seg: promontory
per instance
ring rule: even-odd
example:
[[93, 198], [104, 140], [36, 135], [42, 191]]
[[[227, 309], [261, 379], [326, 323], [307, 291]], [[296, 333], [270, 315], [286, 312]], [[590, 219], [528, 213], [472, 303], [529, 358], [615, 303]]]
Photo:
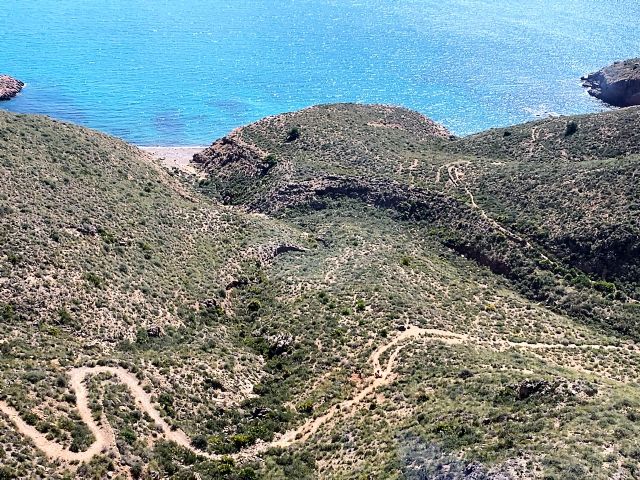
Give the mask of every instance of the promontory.
[[7, 75], [0, 75], [0, 100], [9, 100], [17, 95], [21, 91], [24, 86], [23, 82]]
[[640, 105], [640, 58], [630, 59], [631, 60], [620, 61], [582, 78], [583, 84], [588, 90], [589, 94], [611, 105], [621, 107], [626, 107]]

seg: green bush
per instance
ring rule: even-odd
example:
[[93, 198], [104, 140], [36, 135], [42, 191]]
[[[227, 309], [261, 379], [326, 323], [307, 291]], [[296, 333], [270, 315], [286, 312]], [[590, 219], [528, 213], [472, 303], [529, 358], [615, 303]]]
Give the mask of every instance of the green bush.
[[71, 326], [76, 326], [76, 323], [73, 318], [71, 314], [66, 308], [62, 307], [58, 310], [58, 321], [60, 325]]
[[312, 413], [314, 408], [314, 403], [312, 399], [308, 399], [296, 405], [296, 410], [301, 413], [308, 414]]
[[164, 392], [159, 395], [158, 399], [158, 403], [164, 411], [168, 416], [173, 417], [175, 413], [174, 406], [174, 399], [172, 395], [168, 393]]
[[277, 156], [274, 154], [268, 154], [266, 158], [265, 159], [265, 163], [268, 169], [270, 169], [274, 167], [278, 164]]
[[300, 138], [301, 132], [300, 133], [300, 128], [297, 126], [292, 126], [288, 131], [287, 133], [286, 142], [292, 142]]
[[248, 304], [247, 307], [250, 312], [255, 312], [259, 311], [262, 307], [262, 305], [260, 301], [256, 299], [252, 299]]
[[12, 321], [15, 317], [15, 311], [13, 305], [9, 304], [0, 304], [0, 320], [5, 321]]
[[231, 441], [235, 448], [239, 450], [251, 444], [255, 441], [255, 438], [248, 434], [235, 434], [230, 437], [230, 441]]
[[4, 466], [0, 466], [0, 480], [11, 480], [19, 478], [19, 476], [17, 472], [13, 469], [9, 467]]
[[594, 288], [599, 291], [606, 293], [615, 293], [616, 289], [616, 287], [613, 283], [602, 280], [593, 283]]
[[103, 281], [98, 275], [93, 272], [87, 272], [85, 275], [85, 280], [95, 287], [98, 288], [102, 287]]
[[134, 431], [127, 427], [125, 427], [121, 432], [120, 436], [125, 440], [125, 442], [131, 445], [136, 441], [137, 437], [137, 436]]
[[567, 123], [565, 131], [565, 137], [571, 136], [572, 135], [577, 132], [578, 128], [578, 123], [572, 120]]
[[193, 447], [203, 451], [207, 449], [208, 443], [208, 442], [207, 438], [203, 435], [197, 435], [191, 440], [191, 445], [192, 443]]

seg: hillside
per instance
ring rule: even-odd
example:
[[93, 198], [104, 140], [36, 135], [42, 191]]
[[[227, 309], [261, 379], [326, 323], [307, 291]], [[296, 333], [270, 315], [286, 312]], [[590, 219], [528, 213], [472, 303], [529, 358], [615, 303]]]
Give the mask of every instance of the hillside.
[[[236, 131], [193, 158], [205, 171], [216, 172], [204, 186], [228, 204], [245, 204], [250, 210], [280, 215], [289, 208], [324, 209], [327, 199], [352, 198], [381, 207], [413, 222], [429, 222], [439, 241], [514, 281], [521, 292], [535, 300], [544, 300], [551, 308], [602, 324], [638, 338], [637, 310], [625, 300], [640, 297], [640, 224], [636, 212], [640, 195], [634, 180], [638, 167], [640, 110], [635, 109], [571, 118], [559, 118], [496, 130], [457, 140], [425, 118], [400, 108], [329, 105], [271, 118]], [[301, 133], [294, 142], [288, 138], [291, 128]]]
[[636, 187], [638, 111], [632, 109], [582, 117], [545, 120], [459, 139], [415, 112], [388, 106], [327, 105], [269, 118], [230, 133], [193, 159], [205, 177], [196, 179], [160, 168], [146, 154], [113, 138], [46, 118], [0, 114], [0, 312], [0, 439], [0, 477], [13, 478], [382, 478], [625, 478], [637, 475], [640, 398], [638, 390], [639, 349], [638, 192]]
[[640, 276], [640, 224], [637, 211], [640, 207], [640, 193], [636, 184], [640, 154], [640, 138], [637, 127], [640, 120], [640, 110], [635, 108], [593, 115], [553, 119], [506, 129], [499, 129], [457, 141], [453, 150], [467, 152], [485, 158], [469, 164], [468, 180], [470, 188], [477, 198], [494, 216], [522, 233], [532, 237], [568, 265], [595, 277], [617, 284], [619, 289], [637, 299], [640, 295], [638, 280]]

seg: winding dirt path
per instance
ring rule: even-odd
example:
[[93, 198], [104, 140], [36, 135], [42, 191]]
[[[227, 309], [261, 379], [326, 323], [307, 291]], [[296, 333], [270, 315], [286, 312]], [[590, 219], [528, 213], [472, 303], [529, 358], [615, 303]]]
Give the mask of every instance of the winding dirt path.
[[[208, 459], [219, 460], [224, 456], [204, 452], [194, 448], [188, 435], [179, 429], [172, 429], [153, 404], [151, 397], [142, 387], [135, 375], [122, 368], [105, 366], [75, 368], [69, 371], [70, 389], [75, 392], [77, 408], [81, 419], [87, 426], [96, 439], [87, 450], [82, 452], [72, 452], [55, 442], [49, 440], [33, 426], [27, 424], [20, 416], [19, 412], [5, 402], [0, 400], [0, 411], [4, 414], [20, 433], [31, 439], [35, 446], [50, 458], [67, 462], [87, 462], [100, 453], [117, 452], [114, 431], [106, 418], [103, 414], [99, 423], [94, 419], [89, 406], [89, 395], [85, 381], [88, 377], [104, 373], [114, 376], [129, 389], [138, 409], [151, 417], [161, 431], [163, 437]], [[387, 343], [377, 348], [370, 356], [368, 362], [372, 369], [372, 375], [365, 380], [357, 393], [351, 398], [334, 405], [320, 416], [310, 419], [297, 428], [288, 431], [272, 442], [257, 444], [231, 456], [236, 459], [251, 457], [272, 447], [288, 447], [298, 442], [305, 441], [323, 425], [341, 413], [343, 418], [357, 412], [356, 406], [377, 389], [390, 383], [393, 379], [393, 370], [400, 352], [407, 344], [406, 341], [413, 338], [421, 338], [450, 345], [456, 345], [475, 340], [466, 335], [435, 329], [425, 329], [415, 326], [410, 326]], [[600, 345], [552, 344], [503, 341], [499, 343], [508, 348], [525, 348], [535, 350], [552, 348], [610, 350], [621, 348], [613, 345]], [[381, 356], [392, 350], [384, 367], [380, 363]]]
[[[105, 373], [115, 376], [129, 389], [138, 409], [151, 417], [162, 432], [163, 437], [206, 458], [217, 460], [223, 455], [210, 454], [194, 448], [189, 437], [181, 429], [172, 429], [162, 417], [154, 405], [149, 394], [144, 390], [135, 376], [123, 368], [104, 366], [74, 368], [69, 373], [71, 390], [75, 392], [77, 407], [81, 419], [87, 426], [96, 439], [87, 450], [82, 452], [72, 452], [55, 442], [49, 440], [34, 427], [27, 424], [20, 416], [19, 412], [5, 402], [0, 400], [0, 409], [14, 425], [19, 432], [31, 439], [35, 446], [52, 459], [70, 462], [86, 462], [92, 459], [95, 455], [109, 451], [117, 451], [114, 433], [106, 417], [102, 416], [99, 423], [94, 419], [89, 406], [89, 396], [85, 380], [90, 376]], [[309, 420], [299, 427], [284, 433], [281, 437], [270, 443], [263, 443], [249, 448], [231, 456], [241, 459], [272, 447], [287, 447], [297, 442], [306, 440], [339, 411], [352, 413], [356, 405], [378, 388], [391, 382], [393, 369], [399, 353], [404, 346], [398, 344], [413, 337], [426, 337], [448, 344], [460, 344], [465, 340], [466, 336], [440, 330], [419, 328], [412, 326], [372, 353], [369, 359], [374, 374], [366, 380], [363, 387], [354, 397], [333, 406], [323, 415]], [[396, 347], [390, 356], [384, 368], [380, 365], [380, 357], [392, 347]]]
[[388, 343], [375, 350], [370, 357], [369, 362], [373, 368], [374, 375], [368, 379], [364, 386], [352, 399], [346, 400], [329, 408], [327, 412], [317, 418], [308, 420], [305, 424], [296, 429], [288, 431], [277, 440], [272, 442], [272, 446], [287, 447], [298, 441], [305, 441], [319, 429], [325, 423], [330, 420], [339, 412], [347, 412], [347, 416], [354, 412], [354, 407], [378, 388], [391, 382], [393, 369], [398, 355], [404, 345], [398, 345], [389, 358], [386, 367], [382, 369], [379, 362], [380, 357], [387, 351], [401, 342], [410, 338], [427, 336], [431, 339], [448, 344], [460, 344], [468, 337], [447, 331], [430, 329], [423, 329], [412, 325]]
[[109, 433], [110, 429], [101, 429], [96, 441], [84, 452], [72, 452], [66, 449], [59, 444], [46, 439], [45, 435], [32, 426], [24, 422], [17, 411], [5, 402], [0, 401], [0, 409], [15, 426], [18, 431], [31, 439], [35, 446], [49, 457], [68, 462], [83, 462], [88, 461], [94, 456], [107, 450], [110, 445], [115, 443]]
[[457, 187], [461, 187], [469, 198], [471, 206], [478, 211], [482, 218], [492, 225], [496, 229], [508, 238], [513, 241], [520, 244], [525, 247], [536, 252], [541, 258], [550, 263], [558, 264], [537, 249], [525, 238], [509, 230], [503, 226], [497, 221], [488, 215], [485, 210], [476, 203], [474, 196], [466, 184], [461, 179], [462, 176], [459, 170], [459, 166], [471, 164], [468, 162], [455, 162], [446, 165], [449, 178], [452, 184]]
[[[161, 431], [164, 438], [192, 451], [200, 456], [218, 461], [223, 455], [210, 454], [194, 448], [188, 435], [179, 429], [172, 429], [162, 417], [151, 400], [151, 396], [143, 389], [135, 375], [122, 368], [114, 367], [77, 367], [69, 371], [70, 387], [76, 396], [76, 405], [81, 418], [96, 439], [85, 452], [71, 452], [58, 443], [49, 440], [33, 426], [27, 424], [16, 410], [5, 402], [0, 401], [0, 412], [4, 413], [19, 432], [31, 439], [35, 446], [50, 458], [67, 462], [87, 462], [100, 453], [113, 452], [117, 453], [115, 435], [106, 417], [103, 414], [98, 423], [94, 418], [89, 407], [89, 395], [85, 381], [90, 376], [105, 373], [117, 377], [130, 391], [137, 408], [151, 417]], [[358, 404], [368, 397], [377, 389], [393, 381], [393, 370], [401, 350], [408, 344], [404, 341], [414, 338], [422, 338], [450, 345], [458, 345], [468, 341], [474, 341], [469, 336], [443, 330], [429, 329], [411, 326], [385, 344], [377, 348], [371, 355], [368, 362], [374, 373], [363, 382], [362, 386], [352, 398], [334, 405], [323, 414], [315, 418], [310, 419], [297, 428], [288, 431], [270, 443], [259, 443], [231, 456], [236, 459], [251, 457], [272, 447], [289, 447], [295, 443], [305, 441], [323, 425], [339, 414], [349, 416], [356, 412]], [[551, 344], [502, 341], [497, 344], [507, 348], [525, 348], [533, 350], [553, 348], [611, 350], [621, 348], [613, 345], [603, 345]], [[380, 358], [391, 349], [392, 351], [384, 367], [380, 364]]]
[[88, 461], [97, 454], [109, 450], [115, 450], [115, 436], [111, 427], [103, 414], [99, 425], [94, 419], [89, 406], [88, 393], [87, 388], [84, 382], [88, 376], [106, 373], [116, 376], [130, 391], [138, 408], [149, 415], [161, 429], [165, 438], [192, 449], [189, 437], [180, 430], [172, 430], [153, 405], [150, 396], [144, 390], [135, 376], [123, 368], [105, 367], [87, 367], [75, 368], [69, 372], [71, 390], [75, 392], [77, 408], [81, 419], [87, 426], [95, 438], [91, 446], [84, 452], [70, 452], [57, 443], [46, 439], [44, 435], [22, 420], [17, 411], [5, 402], [0, 402], [0, 410], [7, 415], [21, 433], [31, 438], [35, 445], [48, 456], [66, 461]]

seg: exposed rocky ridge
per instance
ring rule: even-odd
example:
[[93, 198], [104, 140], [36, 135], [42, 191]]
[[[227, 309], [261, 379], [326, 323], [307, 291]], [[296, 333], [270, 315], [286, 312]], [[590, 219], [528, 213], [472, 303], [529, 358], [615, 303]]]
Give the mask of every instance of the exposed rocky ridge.
[[17, 95], [21, 91], [25, 84], [21, 81], [6, 75], [0, 75], [0, 101], [9, 100]]
[[[242, 143], [238, 135], [233, 133], [218, 140], [213, 144], [201, 152], [195, 154], [192, 160], [203, 169], [220, 169], [231, 163], [241, 162], [242, 166], [247, 170], [247, 175], [252, 175], [256, 167], [265, 155], [253, 146]], [[221, 174], [224, 175], [224, 171], [220, 170]]]
[[570, 382], [560, 379], [553, 381], [527, 379], [517, 385], [510, 387], [514, 389], [517, 400], [521, 401], [528, 400], [532, 397], [543, 397], [556, 396], [561, 398], [568, 397], [572, 397], [585, 398], [594, 396], [598, 393], [597, 389], [586, 381]]
[[636, 58], [617, 62], [598, 71], [590, 74], [582, 78], [583, 84], [588, 90], [589, 94], [611, 105], [619, 107], [627, 107], [640, 105], [640, 58]]
[[[289, 183], [267, 193], [265, 197], [247, 205], [248, 210], [275, 215], [292, 208], [319, 210], [332, 207], [331, 201], [347, 198], [363, 202], [369, 205], [393, 211], [401, 218], [413, 221], [425, 222], [441, 229], [442, 240], [450, 247], [461, 254], [472, 258], [482, 265], [497, 273], [513, 278], [515, 266], [522, 268], [526, 265], [532, 266], [543, 260], [545, 256], [519, 238], [509, 238], [467, 203], [456, 198], [434, 191], [418, 188], [408, 188], [404, 185], [390, 181], [336, 176], [328, 176], [298, 183]], [[486, 242], [499, 237], [499, 246], [490, 247]], [[464, 232], [462, 236], [453, 232]]]

